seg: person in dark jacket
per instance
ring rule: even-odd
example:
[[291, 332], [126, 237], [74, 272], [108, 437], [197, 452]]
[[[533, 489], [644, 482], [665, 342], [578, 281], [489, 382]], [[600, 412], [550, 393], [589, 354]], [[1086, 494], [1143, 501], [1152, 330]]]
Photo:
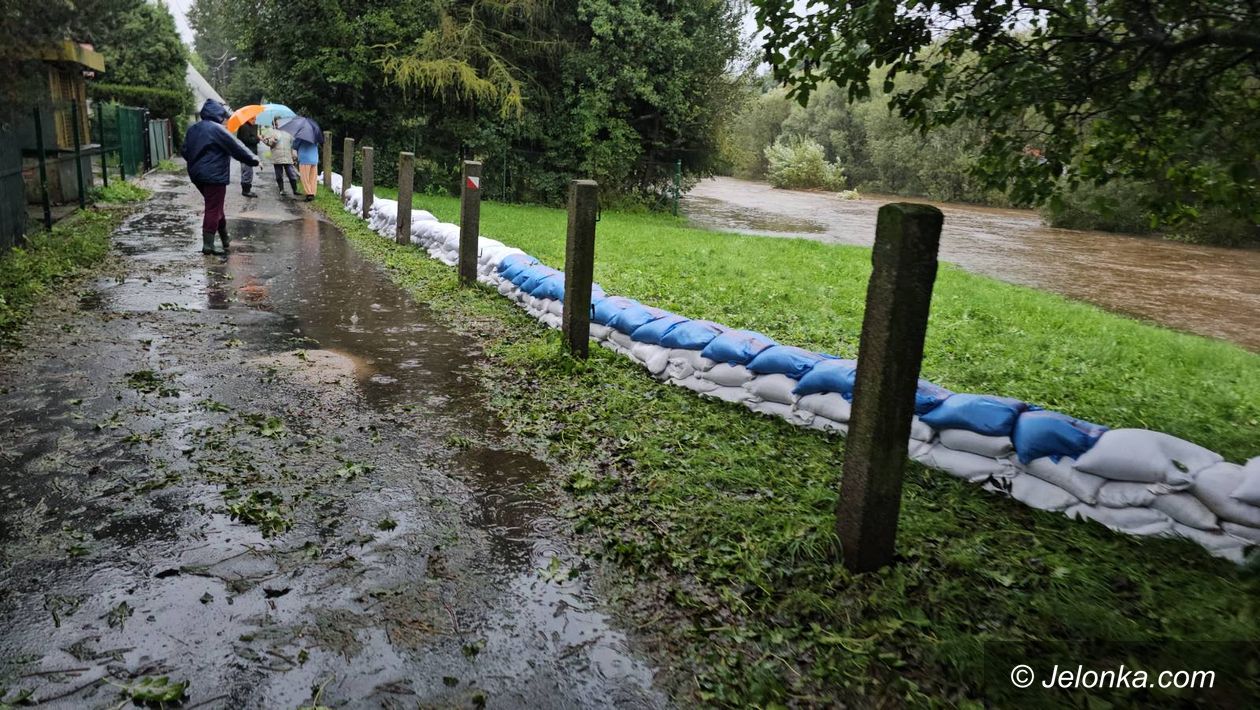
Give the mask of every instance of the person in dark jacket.
[[[251, 118], [237, 129], [236, 136], [253, 154], [257, 155], [260, 139], [256, 119]], [[243, 163], [241, 173], [241, 180], [242, 194], [247, 197], [258, 197], [252, 191], [253, 168], [249, 163]]]
[[[224, 207], [227, 186], [230, 182], [230, 169], [232, 158], [252, 167], [260, 164], [256, 154], [252, 153], [222, 125], [229, 115], [226, 107], [209, 98], [200, 111], [201, 120], [187, 128], [182, 151], [190, 179], [204, 197], [205, 210], [202, 224], [203, 254], [226, 254], [229, 246]], [[214, 252], [214, 239], [217, 230], [224, 251]]]

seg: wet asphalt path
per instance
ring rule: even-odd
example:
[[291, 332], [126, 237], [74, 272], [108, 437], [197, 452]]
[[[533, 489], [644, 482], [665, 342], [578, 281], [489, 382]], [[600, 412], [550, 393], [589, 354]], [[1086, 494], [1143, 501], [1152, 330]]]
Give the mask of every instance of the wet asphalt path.
[[255, 202], [229, 192], [229, 221], [237, 240], [228, 259], [197, 254], [200, 200], [180, 174], [149, 177], [156, 194], [115, 235], [123, 270], [46, 309], [25, 334], [28, 347], [0, 357], [0, 703], [26, 693], [43, 707], [114, 708], [143, 677], [190, 682], [184, 706], [238, 708], [346, 707], [658, 707], [668, 702], [592, 590], [593, 574], [572, 550], [538, 482], [551, 473], [542, 462], [509, 446], [474, 376], [476, 346], [440, 326], [373, 265], [361, 260], [330, 223], [264, 184]]

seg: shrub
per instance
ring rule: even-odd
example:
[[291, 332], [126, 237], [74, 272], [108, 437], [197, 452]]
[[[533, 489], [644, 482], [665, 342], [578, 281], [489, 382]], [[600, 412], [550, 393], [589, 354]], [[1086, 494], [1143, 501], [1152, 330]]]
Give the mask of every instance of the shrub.
[[767, 177], [771, 185], [780, 188], [822, 188], [827, 190], [838, 191], [844, 189], [845, 181], [842, 167], [837, 164], [826, 161], [823, 147], [812, 139], [780, 140], [765, 149], [768, 166]]
[[1041, 210], [1042, 217], [1049, 226], [1068, 229], [1095, 230], [1140, 234], [1152, 232], [1153, 227], [1147, 207], [1151, 199], [1151, 188], [1145, 184], [1128, 181], [1114, 180], [1104, 185], [1082, 184], [1072, 191], [1046, 204]]

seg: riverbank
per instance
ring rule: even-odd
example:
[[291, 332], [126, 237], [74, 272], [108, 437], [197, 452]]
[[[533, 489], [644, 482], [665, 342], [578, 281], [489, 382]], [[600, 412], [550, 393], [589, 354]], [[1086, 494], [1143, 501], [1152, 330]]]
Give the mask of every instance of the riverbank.
[[[1112, 311], [1182, 331], [1227, 340], [1260, 354], [1260, 250], [1226, 248], [1180, 243], [1156, 238], [1045, 227], [1035, 211], [934, 202], [946, 214], [941, 243], [941, 259], [974, 273], [1091, 303]], [[695, 225], [716, 230], [771, 236], [802, 237], [826, 243], [871, 246], [876, 214], [881, 204], [910, 198], [870, 195], [847, 201], [833, 194], [772, 188], [768, 184], [725, 178], [701, 181], [683, 200], [682, 208]]]
[[[481, 375], [496, 392], [492, 403], [515, 431], [534, 440], [565, 467], [570, 513], [590, 535], [599, 554], [624, 577], [619, 589], [685, 696], [715, 704], [792, 702], [811, 705], [1004, 697], [983, 684], [985, 641], [1257, 639], [1255, 577], [1180, 541], [1134, 539], [995, 497], [913, 464], [908, 472], [899, 537], [900, 564], [884, 575], [851, 576], [835, 563], [832, 513], [844, 442], [653, 382], [637, 366], [600, 348], [586, 364], [560, 357], [558, 338], [492, 292], [455, 289], [455, 273], [417, 250], [380, 239], [325, 192], [318, 203], [366, 255], [387, 265], [392, 276], [452, 323], [478, 335], [488, 351]], [[1260, 409], [1260, 358], [1231, 346], [1157, 329], [1047, 295], [945, 268], [939, 283], [924, 375], [952, 388], [1020, 396], [1112, 425], [1135, 421], [1205, 443], [1237, 459], [1252, 452]], [[598, 229], [596, 278], [606, 289], [684, 314], [757, 329], [785, 342], [847, 355], [855, 355], [869, 251], [796, 240], [739, 238], [693, 229], [666, 217], [605, 212]], [[563, 266], [564, 211], [483, 204], [482, 232]], [[458, 217], [457, 200], [425, 197], [416, 204], [449, 221]]]

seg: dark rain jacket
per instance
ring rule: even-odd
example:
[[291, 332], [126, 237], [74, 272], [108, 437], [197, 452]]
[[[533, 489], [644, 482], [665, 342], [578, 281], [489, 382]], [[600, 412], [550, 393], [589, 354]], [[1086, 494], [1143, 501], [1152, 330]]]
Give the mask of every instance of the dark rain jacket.
[[241, 125], [236, 134], [237, 138], [244, 144], [253, 151], [257, 152], [259, 142], [259, 133], [256, 124], [246, 123]]
[[253, 166], [259, 165], [259, 159], [222, 125], [229, 115], [225, 107], [214, 100], [207, 100], [200, 111], [201, 120], [188, 127], [184, 141], [182, 154], [186, 161], [189, 177], [194, 184], [225, 185], [230, 183], [230, 167], [232, 158]]

